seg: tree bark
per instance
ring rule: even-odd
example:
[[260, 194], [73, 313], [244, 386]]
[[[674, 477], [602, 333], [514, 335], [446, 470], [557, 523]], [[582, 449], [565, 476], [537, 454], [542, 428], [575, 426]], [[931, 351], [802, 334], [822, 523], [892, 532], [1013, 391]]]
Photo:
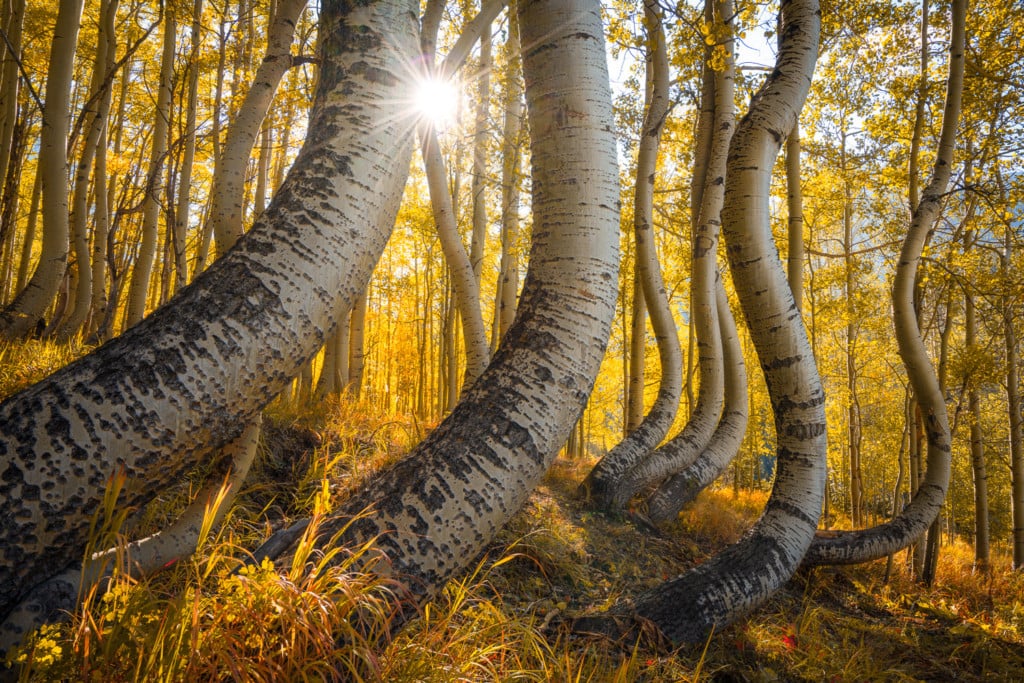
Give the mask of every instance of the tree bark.
[[516, 250], [519, 231], [519, 172], [521, 163], [520, 146], [522, 110], [522, 91], [517, 66], [520, 44], [518, 19], [513, 15], [510, 19], [508, 35], [505, 46], [506, 62], [505, 85], [506, 89], [502, 141], [503, 146], [501, 180], [501, 250], [491, 345], [496, 348], [513, 323], [516, 313], [516, 303], [519, 287], [519, 265]]
[[953, 0], [949, 70], [941, 134], [932, 176], [913, 215], [900, 255], [892, 291], [895, 329], [899, 350], [923, 418], [927, 441], [927, 469], [914, 497], [901, 514], [889, 522], [866, 530], [835, 533], [831, 538], [817, 537], [804, 560], [808, 564], [853, 564], [880, 558], [906, 547], [921, 536], [939, 513], [947, 491], [950, 473], [950, 431], [945, 401], [922, 339], [914, 303], [914, 283], [923, 248], [932, 225], [936, 219], [952, 172], [953, 154], [963, 86], [966, 0]]
[[619, 509], [643, 488], [660, 483], [693, 464], [710, 441], [720, 418], [724, 397], [724, 369], [716, 297], [718, 239], [726, 182], [729, 147], [735, 124], [733, 99], [732, 12], [717, 5], [715, 21], [726, 25], [730, 34], [722, 47], [726, 50], [723, 69], [714, 73], [714, 112], [711, 147], [708, 158], [699, 214], [693, 234], [691, 278], [691, 324], [695, 327], [700, 377], [696, 405], [682, 431], [651, 454], [612, 450], [598, 465], [590, 478], [591, 494], [600, 507]]
[[243, 232], [243, 221], [245, 170], [259, 131], [272, 103], [280, 80], [292, 65], [291, 46], [297, 21], [306, 5], [307, 0], [279, 0], [276, 11], [268, 27], [267, 50], [241, 105], [232, 119], [220, 155], [216, 157], [210, 214], [217, 255], [221, 256], [236, 242]]
[[87, 101], [95, 104], [95, 110], [86, 113], [84, 126], [86, 133], [76, 169], [70, 223], [76, 262], [75, 294], [71, 313], [59, 327], [58, 336], [66, 341], [79, 332], [92, 310], [93, 296], [93, 275], [92, 256], [94, 252], [90, 249], [88, 219], [88, 202], [90, 191], [90, 175], [107, 122], [109, 112], [111, 83], [105, 81], [112, 59], [108, 53], [116, 47], [113, 37], [108, 41], [109, 32], [113, 29], [119, 0], [104, 0], [100, 5], [100, 30], [97, 37], [97, 46]]
[[60, 0], [58, 9], [47, 74], [46, 99], [39, 145], [39, 165], [41, 177], [43, 236], [40, 260], [27, 285], [0, 314], [0, 335], [7, 339], [22, 338], [33, 331], [56, 295], [66, 270], [69, 240], [67, 169], [68, 163], [66, 150], [70, 124], [70, 93], [79, 27], [84, 0]]
[[[712, 628], [721, 627], [762, 603], [793, 574], [811, 541], [820, 511], [824, 488], [825, 432], [824, 395], [804, 328], [800, 322], [783, 267], [774, 244], [768, 218], [769, 190], [773, 163], [786, 132], [792, 129], [808, 91], [816, 57], [821, 15], [815, 0], [792, 0], [782, 5], [781, 44], [776, 66], [735, 131], [730, 150], [722, 222], [733, 278], [766, 379], [775, 415], [778, 438], [778, 468], [772, 494], [760, 520], [744, 539], [695, 569], [640, 596], [635, 611], [658, 626], [672, 641], [700, 642]], [[732, 13], [723, 8], [721, 17]]]
[[241, 432], [270, 400], [281, 392], [322, 344], [338, 311], [351, 306], [368, 280], [394, 222], [411, 155], [411, 113], [396, 117], [392, 102], [407, 88], [405, 64], [416, 52], [415, 7], [406, 0], [390, 0], [367, 7], [330, 2], [322, 6], [321, 72], [306, 143], [281, 190], [245, 240], [170, 302], [134, 328], [0, 405], [0, 422], [6, 426], [0, 441], [0, 501], [0, 615], [6, 614], [31, 586], [81, 558], [92, 514], [98, 508], [108, 478], [122, 472], [126, 480], [119, 505], [140, 506]]
[[802, 314], [804, 245], [803, 230], [804, 223], [803, 212], [803, 200], [801, 182], [801, 148], [799, 123], [796, 123], [787, 138], [785, 159], [788, 217], [788, 239], [787, 276], [797, 310]]
[[734, 318], [720, 277], [717, 287], [718, 320], [721, 332], [725, 373], [725, 395], [722, 417], [709, 443], [693, 464], [665, 481], [648, 499], [648, 515], [653, 522], [660, 523], [675, 518], [685, 505], [694, 500], [699, 493], [719, 477], [728, 467], [738, 452], [745, 434], [749, 415], [746, 368]]
[[[338, 543], [351, 544], [374, 539], [417, 602], [437, 593], [447, 579], [473, 562], [482, 548], [526, 500], [566, 440], [587, 401], [607, 343], [616, 297], [618, 262], [618, 180], [611, 101], [599, 4], [594, 0], [529, 0], [519, 3], [530, 130], [532, 135], [534, 229], [530, 265], [516, 319], [482, 378], [466, 391], [452, 414], [406, 458], [377, 477], [345, 505], [340, 515], [322, 526], [319, 537], [324, 544], [348, 524]], [[351, 519], [369, 509], [367, 516]]]
[[[650, 411], [593, 469], [583, 486], [588, 489], [592, 500], [597, 507], [617, 509], [623, 507], [635, 491], [619, 491], [623, 481], [620, 466], [635, 466], [656, 448], [671, 427], [677, 410], [682, 389], [682, 360], [677, 328], [670, 309], [658, 259], [653, 228], [653, 195], [661, 133], [670, 108], [669, 89], [669, 69], [662, 10], [655, 0], [644, 0], [644, 16], [648, 45], [647, 109], [642, 127], [638, 153], [634, 200], [634, 228], [636, 247], [636, 269], [639, 288], [634, 287], [634, 301], [647, 302], [660, 353], [661, 377], [658, 394]], [[630, 413], [637, 407], [642, 415], [644, 406], [642, 366], [632, 365], [630, 373]], [[641, 343], [646, 337], [646, 327], [642, 310], [634, 306], [634, 341], [639, 331]], [[633, 352], [643, 356], [645, 343], [634, 344]], [[633, 393], [634, 382], [639, 382], [639, 392]]]

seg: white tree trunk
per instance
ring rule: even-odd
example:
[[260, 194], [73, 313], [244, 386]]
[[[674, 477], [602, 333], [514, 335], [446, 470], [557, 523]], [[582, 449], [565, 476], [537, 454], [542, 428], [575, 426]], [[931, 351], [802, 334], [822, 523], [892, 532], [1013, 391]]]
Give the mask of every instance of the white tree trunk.
[[892, 291], [895, 330], [900, 353], [922, 415], [927, 439], [927, 470], [910, 504], [890, 522], [860, 531], [834, 532], [828, 537], [817, 537], [805, 560], [806, 564], [853, 564], [883, 557], [906, 547], [920, 537], [940, 512], [948, 487], [951, 465], [950, 432], [944, 397], [922, 339], [914, 304], [914, 283], [923, 247], [933, 224], [938, 216], [942, 200], [952, 173], [953, 154], [963, 86], [966, 0], [953, 0], [949, 74], [940, 140], [932, 177], [915, 210], [901, 252]]
[[[707, 161], [699, 212], [693, 235], [691, 279], [691, 324], [695, 327], [700, 371], [700, 382], [695, 407], [682, 431], [645, 458], [637, 457], [631, 462], [624, 460], [615, 464], [615, 472], [611, 477], [610, 495], [605, 495], [605, 507], [621, 508], [643, 488], [660, 483], [693, 464], [709, 443], [719, 422], [724, 398], [724, 370], [716, 293], [718, 241], [726, 182], [729, 147], [735, 124], [733, 97], [734, 79], [731, 36], [724, 46], [727, 51], [724, 68], [714, 73], [714, 111], [711, 146]], [[724, 23], [732, 30], [733, 10], [716, 6], [715, 21]]]
[[749, 411], [747, 377], [743, 354], [735, 323], [723, 285], [720, 278], [717, 288], [718, 321], [721, 332], [725, 372], [725, 396], [722, 417], [711, 439], [704, 450], [692, 465], [668, 479], [648, 499], [648, 516], [654, 522], [665, 522], [675, 517], [681, 509], [724, 472], [738, 452], [746, 431]]
[[[118, 0], [106, 0], [100, 3], [100, 29], [87, 100], [96, 108], [86, 113], [84, 125], [86, 133], [76, 169], [70, 223], [76, 261], [75, 293], [71, 313], [60, 326], [57, 336], [66, 340], [77, 334], [89, 315], [93, 300], [93, 269], [91, 256], [96, 253], [89, 248], [88, 201], [90, 190], [90, 176], [101, 139], [106, 128], [112, 84], [104, 82], [112, 61], [109, 51], [115, 48], [115, 42], [106, 38], [113, 25], [119, 3]], [[105, 194], [101, 197], [95, 194], [97, 203], [106, 200]]]
[[261, 421], [258, 416], [254, 423], [221, 451], [230, 464], [228, 476], [214, 480], [201, 490], [173, 524], [153, 535], [127, 544], [95, 553], [84, 566], [73, 566], [35, 586], [4, 619], [0, 629], [0, 653], [9, 651], [29, 632], [44, 624], [65, 621], [93, 586], [110, 578], [114, 570], [136, 579], [143, 578], [193, 554], [204, 536], [221, 524], [245, 479], [256, 455]]
[[245, 172], [257, 135], [271, 105], [280, 80], [292, 65], [291, 47], [297, 22], [308, 0], [279, 0], [276, 11], [268, 27], [267, 50], [241, 105], [232, 120], [220, 154], [215, 161], [214, 183], [211, 192], [210, 218], [218, 256], [223, 255], [243, 233], [243, 215]]
[[569, 435], [589, 396], [609, 335], [617, 292], [619, 196], [611, 101], [599, 5], [596, 0], [527, 0], [519, 4], [524, 55], [529, 120], [532, 137], [534, 229], [530, 264], [516, 320], [484, 375], [463, 396], [455, 410], [411, 455], [380, 475], [346, 504], [342, 513], [319, 530], [324, 544], [364, 509], [370, 513], [353, 521], [338, 542], [349, 544], [373, 539], [388, 556], [395, 573], [418, 600], [434, 594], [450, 576], [472, 563], [482, 548], [526, 500]]
[[815, 0], [792, 0], [782, 5], [781, 46], [775, 69], [752, 102], [751, 109], [738, 126], [731, 146], [722, 221], [733, 278], [766, 379], [775, 415], [778, 438], [778, 469], [772, 494], [760, 520], [742, 540], [690, 572], [641, 596], [634, 607], [639, 615], [653, 621], [672, 641], [701, 642], [712, 627], [721, 627], [763, 602], [793, 574], [811, 541], [820, 511], [824, 489], [825, 433], [824, 395], [811, 351], [768, 225], [769, 191], [773, 162], [785, 135], [795, 123], [807, 93], [816, 58], [821, 13]]
[[43, 237], [39, 262], [27, 285], [0, 315], [0, 335], [8, 339], [21, 338], [33, 331], [56, 295], [66, 269], [69, 244], [68, 192], [68, 164], [66, 151], [70, 122], [70, 93], [79, 27], [84, 0], [60, 0], [51, 48], [45, 96], [46, 100], [39, 143], [39, 165], [41, 178]]
[[[648, 39], [648, 102], [638, 152], [634, 202], [634, 227], [636, 246], [636, 266], [642, 288], [634, 291], [635, 300], [647, 303], [660, 354], [661, 376], [658, 395], [646, 417], [594, 467], [584, 484], [597, 507], [618, 509], [626, 504], [634, 491], [622, 489], [624, 469], [642, 461], [663, 440], [675, 417], [682, 389], [682, 360], [677, 328], [670, 309], [657, 254], [653, 228], [653, 195], [661, 133], [669, 108], [669, 69], [661, 6], [654, 0], [644, 0], [644, 18]], [[643, 409], [643, 372], [637, 378], [631, 368], [630, 388], [638, 378], [642, 389], [635, 397], [641, 413]], [[641, 316], [640, 339], [646, 335]], [[634, 407], [634, 396], [631, 390], [630, 413]], [[641, 357], [644, 344], [639, 344]], [[638, 331], [634, 325], [634, 340]]]
[[119, 505], [138, 506], [181, 478], [181, 474], [236, 437], [269, 400], [281, 392], [322, 344], [338, 311], [351, 306], [364, 287], [390, 233], [411, 159], [412, 111], [395, 112], [394, 102], [408, 89], [406, 64], [417, 54], [414, 2], [391, 0], [345, 10], [330, 2], [322, 7], [321, 73], [306, 144], [272, 204], [241, 243], [170, 302], [131, 330], [37, 384], [0, 404], [0, 473], [0, 615], [5, 615], [28, 589], [81, 557], [90, 521], [110, 477], [121, 471], [127, 478]]

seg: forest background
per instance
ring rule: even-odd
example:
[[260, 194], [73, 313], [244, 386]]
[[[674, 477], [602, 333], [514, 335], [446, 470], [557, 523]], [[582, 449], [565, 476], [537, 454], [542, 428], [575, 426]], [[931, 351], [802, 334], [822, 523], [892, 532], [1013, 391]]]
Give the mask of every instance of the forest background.
[[[316, 9], [282, 2], [85, 2], [70, 77], [65, 267], [48, 274], [45, 231], [53, 229], [42, 194], [42, 114], [59, 6], [7, 0], [3, 8], [5, 42], [0, 90], [0, 301], [23, 303], [34, 276], [53, 285], [31, 314], [4, 312], [10, 338], [34, 336], [38, 341], [7, 342], [0, 367], [5, 396], [29, 385], [61, 363], [118, 334], [190, 282], [237, 236], [231, 226], [248, 226], [263, 212], [302, 144], [316, 81]], [[948, 57], [949, 7], [940, 1], [924, 11], [918, 3], [884, 2], [824, 3], [820, 56], [799, 133], [801, 214], [790, 216], [785, 157], [776, 163], [771, 222], [783, 260], [801, 245], [803, 318], [828, 398], [828, 476], [823, 528], [860, 528], [888, 518], [905, 505], [923, 473], [922, 450], [905, 373], [893, 337], [889, 291], [908, 217], [937, 148]], [[1021, 319], [1024, 107], [1024, 13], [1016, 4], [984, 0], [970, 5], [964, 94], [953, 181], [927, 245], [917, 287], [919, 320], [946, 397], [952, 429], [952, 477], [939, 522], [943, 544], [969, 541], [978, 571], [988, 572], [995, 556], [1014, 553], [1014, 464], [1021, 457], [1018, 334]], [[423, 163], [416, 157], [391, 239], [359, 303], [274, 409], [290, 415], [354, 405], [381, 424], [406, 423], [418, 438], [456, 405], [468, 362], [454, 279], [445, 259]], [[486, 51], [474, 49], [453, 91], [428, 93], [442, 149], [453, 218], [479, 280], [479, 306], [491, 350], [511, 323], [530, 242], [528, 150], [516, 30], [503, 13], [494, 23]], [[661, 379], [657, 344], [638, 296], [633, 225], [633, 182], [644, 112], [645, 38], [641, 7], [617, 1], [604, 6], [612, 62], [623, 76], [614, 97], [622, 191], [622, 267], [613, 333], [595, 387], [564, 454], [571, 462], [590, 463], [616, 445], [655, 401]], [[653, 201], [654, 233], [669, 304], [685, 353], [683, 400], [671, 433], [679, 432], [695, 409], [700, 381], [691, 306], [691, 191], [703, 69], [721, 40], [695, 4], [663, 7], [672, 81]], [[741, 489], [768, 489], [773, 478], [775, 433], [770, 399], [759, 372], [750, 371], [747, 426], [739, 452], [718, 485]], [[227, 137], [247, 96], [261, 87], [261, 67], [283, 53], [287, 66], [241, 166], [230, 166]], [[736, 6], [736, 38], [772, 47], [776, 30], [773, 9], [742, 2]], [[479, 8], [467, 2], [445, 6], [438, 45], [445, 55]], [[741, 60], [735, 77], [737, 111], [743, 113], [765, 70]], [[214, 183], [233, 181], [240, 194], [230, 208], [214, 204]], [[292, 12], [297, 18], [285, 42], [269, 20]], [[741, 325], [746, 367], [760, 366]], [[915, 553], [909, 573], [922, 572], [923, 551]]]

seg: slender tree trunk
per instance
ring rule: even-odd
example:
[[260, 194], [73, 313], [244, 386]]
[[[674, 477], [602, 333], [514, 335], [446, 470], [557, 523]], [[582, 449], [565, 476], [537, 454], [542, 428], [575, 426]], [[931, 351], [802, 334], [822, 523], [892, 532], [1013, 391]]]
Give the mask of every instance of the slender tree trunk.
[[[621, 508], [643, 488], [661, 483], [670, 476], [692, 465], [710, 442], [720, 418], [724, 397], [724, 369], [716, 300], [717, 250], [727, 171], [727, 157], [734, 128], [732, 35], [725, 44], [728, 55], [724, 70], [715, 72], [713, 138], [706, 170], [697, 227], [693, 234], [691, 289], [693, 305], [690, 322], [695, 326], [699, 356], [700, 382], [695, 409], [681, 432], [652, 453], [621, 450], [614, 450], [598, 463], [588, 480], [593, 498], [599, 506], [611, 509]], [[732, 12], [720, 8], [714, 21], [725, 23], [731, 32]]]
[[185, 117], [183, 139], [183, 155], [178, 174], [178, 194], [173, 226], [174, 290], [180, 290], [187, 283], [189, 275], [187, 256], [187, 245], [188, 229], [190, 224], [192, 195], [191, 191], [193, 170], [196, 147], [196, 121], [198, 102], [199, 65], [203, 7], [203, 0], [194, 0], [193, 4], [188, 67], [188, 94], [185, 106]]
[[628, 392], [625, 432], [628, 436], [639, 427], [645, 414], [646, 374], [647, 308], [639, 266], [640, 255], [635, 251], [636, 259], [632, 281], [632, 301], [630, 317]]
[[950, 473], [950, 431], [945, 401], [922, 339], [914, 303], [914, 283], [924, 244], [941, 207], [941, 202], [952, 173], [953, 154], [963, 86], [966, 0], [954, 0], [952, 7], [952, 23], [948, 80], [941, 135], [932, 177], [913, 216], [902, 248], [893, 286], [893, 308], [898, 347], [923, 418], [928, 445], [927, 470], [914, 498], [899, 516], [887, 523], [866, 530], [834, 534], [831, 538], [817, 537], [804, 560], [808, 564], [852, 564], [879, 558], [908, 546], [921, 536], [939, 514], [947, 491]]
[[[20, 78], [18, 63], [23, 57], [22, 37], [26, 6], [25, 0], [12, 0], [9, 5], [9, 12], [0, 17], [5, 34], [6, 40], [0, 44], [0, 119], [0, 185], [7, 179], [14, 148], [15, 130], [17, 125]], [[5, 187], [0, 186], [0, 206], [6, 205], [13, 198], [7, 194]], [[14, 225], [3, 227], [13, 231]], [[16, 289], [21, 292], [21, 286]]]
[[486, 180], [487, 169], [486, 147], [488, 132], [488, 113], [490, 94], [490, 71], [492, 67], [491, 48], [491, 22], [487, 23], [481, 34], [479, 62], [475, 77], [477, 87], [476, 91], [474, 127], [471, 189], [472, 201], [472, 231], [470, 247], [470, 260], [479, 289], [482, 270], [487, 232]]
[[29, 210], [16, 279], [15, 291], [21, 292], [28, 282], [28, 274], [32, 264], [32, 258], [40, 208], [42, 180], [42, 174], [37, 167], [31, 198]]
[[[661, 7], [653, 0], [645, 0], [644, 16], [648, 45], [647, 109], [641, 133], [635, 185], [634, 222], [637, 282], [634, 291], [634, 299], [648, 302], [660, 356], [661, 378], [658, 395], [650, 411], [640, 423], [597, 464], [584, 484], [597, 506], [615, 508], [624, 506], [633, 492], [618, 492], [622, 476], [613, 476], [618, 463], [637, 463], [657, 447], [671, 427], [677, 410], [682, 388], [681, 353], [676, 325], [670, 309], [658, 259], [653, 228], [653, 196], [661, 134], [669, 109], [669, 68]], [[630, 401], [632, 413], [635, 400], [642, 413], [644, 405], [642, 368], [636, 377], [634, 365], [630, 372], [631, 389], [638, 376], [641, 386], [637, 396], [631, 392]], [[634, 322], [639, 319], [641, 340], [646, 334], [642, 313], [638, 319], [634, 308]], [[645, 345], [639, 344], [639, 355], [643, 355]], [[637, 332], [634, 324], [634, 339]]]
[[296, 23], [306, 5], [306, 0], [278, 0], [276, 9], [268, 28], [267, 50], [241, 105], [232, 119], [220, 154], [215, 161], [214, 183], [211, 192], [210, 218], [218, 256], [223, 255], [237, 240], [243, 232], [245, 171], [261, 126], [273, 101], [280, 80], [292, 65], [291, 49]]
[[[731, 145], [722, 222], [733, 278], [767, 382], [775, 415], [778, 438], [778, 472], [772, 494], [760, 520], [744, 539], [686, 574], [651, 590], [636, 599], [635, 612], [654, 623], [672, 641], [701, 642], [711, 629], [723, 626], [760, 604], [792, 575], [811, 541], [820, 511], [824, 486], [825, 432], [824, 396], [803, 326], [794, 324], [794, 302], [772, 236], [768, 220], [769, 190], [773, 161], [778, 152], [784, 132], [792, 129], [807, 93], [816, 58], [820, 17], [816, 1], [793, 0], [783, 4], [780, 33], [783, 37], [776, 66], [738, 126]], [[732, 16], [731, 8], [724, 3], [719, 16]]]
[[90, 248], [88, 217], [88, 201], [90, 194], [90, 172], [93, 168], [99, 145], [105, 131], [109, 112], [111, 84], [104, 81], [113, 60], [108, 52], [116, 48], [114, 40], [110, 33], [113, 29], [119, 4], [119, 0], [104, 0], [100, 5], [100, 30], [97, 37], [97, 48], [88, 92], [87, 101], [95, 103], [95, 110], [86, 113], [84, 126], [86, 133], [76, 169], [70, 223], [76, 262], [75, 294], [71, 313], [61, 325], [57, 335], [64, 339], [71, 338], [79, 332], [92, 311], [94, 287], [92, 257], [94, 253]]
[[1004, 294], [1002, 298], [1003, 327], [1005, 348], [1007, 402], [1011, 464], [1011, 488], [1013, 569], [1017, 571], [1024, 570], [1024, 443], [1024, 429], [1019, 387], [1019, 369], [1020, 359], [1015, 329], [1013, 298], [1010, 292], [1011, 261], [1013, 242], [1012, 230], [1007, 229], [1004, 236], [1004, 244], [1001, 256], [1001, 273], [1003, 280]]
[[[971, 377], [968, 395], [968, 401], [970, 417], [970, 446], [974, 491], [974, 507], [975, 570], [986, 574], [990, 569], [988, 478], [986, 465], [984, 444], [982, 435], [980, 394], [977, 387], [978, 377]], [[978, 349], [976, 311], [974, 297], [969, 288], [965, 292], [965, 340], [968, 353], [976, 353]], [[970, 230], [965, 235], [965, 240], [970, 239]]]
[[84, 0], [60, 0], [50, 53], [39, 154], [41, 181], [43, 236], [40, 260], [28, 284], [0, 314], [0, 335], [8, 339], [22, 338], [32, 332], [57, 294], [66, 269], [69, 244], [67, 157], [66, 149], [70, 123], [70, 93], [79, 27]]
[[507, 63], [505, 77], [506, 97], [504, 111], [501, 192], [501, 251], [495, 311], [495, 323], [492, 334], [492, 346], [496, 348], [511, 326], [516, 315], [516, 300], [519, 288], [519, 266], [516, 251], [519, 229], [519, 171], [521, 162], [520, 145], [522, 110], [522, 92], [517, 65], [520, 48], [519, 25], [514, 15], [510, 20], [508, 36], [505, 47]]
[[693, 464], [664, 482], [648, 500], [648, 514], [653, 522], [664, 522], [674, 518], [686, 504], [694, 500], [699, 493], [724, 473], [737, 454], [745, 434], [749, 415], [747, 378], [743, 352], [739, 339], [736, 326], [720, 277], [717, 287], [718, 320], [721, 331], [725, 372], [725, 397], [722, 417], [709, 443]]
[[159, 233], [160, 196], [161, 184], [159, 180], [164, 166], [170, 120], [177, 23], [172, 6], [165, 9], [163, 45], [154, 123], [152, 131], [151, 148], [146, 184], [141, 233], [141, 242], [130, 282], [125, 327], [130, 327], [139, 322], [146, 313], [153, 268], [156, 256]]
[[[857, 383], [856, 355], [857, 331], [855, 298], [856, 286], [854, 275], [853, 250], [853, 201], [849, 177], [844, 180], [844, 201], [843, 208], [846, 317], [845, 336], [847, 395], [847, 446], [849, 462], [851, 518], [854, 528], [861, 528], [866, 523], [863, 516], [864, 508], [863, 483], [861, 465], [861, 424]], [[844, 175], [848, 172], [846, 142], [846, 132], [843, 131], [842, 168]]]
[[361, 395], [364, 381], [365, 359], [365, 333], [369, 291], [367, 285], [355, 298], [351, 316], [349, 373], [348, 378], [348, 384], [353, 397], [358, 400]]
[[[119, 505], [143, 505], [218, 448], [234, 439], [271, 399], [280, 393], [320, 347], [339, 311], [351, 306], [368, 280], [393, 225], [411, 157], [412, 116], [396, 117], [392, 102], [407, 89], [405, 63], [416, 51], [415, 7], [408, 1], [392, 0], [348, 14], [349, 6], [325, 2], [320, 18], [335, 30], [321, 32], [321, 70], [306, 143], [280, 193], [243, 242], [167, 305], [125, 333], [43, 381], [0, 404], [0, 455], [6, 476], [0, 486], [0, 614], [7, 615], [29, 588], [82, 557], [92, 514], [100, 504], [108, 478], [121, 471], [126, 480]], [[65, 456], [38, 460], [47, 453]]]
[[[211, 139], [214, 163], [214, 181], [218, 177], [217, 164], [222, 157], [221, 132], [221, 114], [223, 105], [224, 87], [226, 68], [228, 31], [227, 26], [227, 12], [228, 0], [225, 0], [223, 10], [220, 16], [218, 32], [218, 61], [215, 79], [213, 110], [211, 116]], [[213, 188], [211, 188], [207, 218], [202, 227], [197, 253], [193, 278], [205, 269], [208, 260], [214, 228], [213, 209]]]

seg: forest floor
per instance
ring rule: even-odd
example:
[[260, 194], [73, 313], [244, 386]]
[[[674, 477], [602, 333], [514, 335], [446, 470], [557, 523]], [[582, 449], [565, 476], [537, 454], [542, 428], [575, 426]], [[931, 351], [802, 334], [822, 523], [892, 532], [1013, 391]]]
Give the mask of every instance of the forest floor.
[[[378, 467], [398, 457], [423, 435], [424, 427], [409, 418], [374, 417], [336, 406], [330, 415], [302, 416], [284, 410], [265, 421], [263, 454], [224, 530], [206, 542], [197, 557], [141, 582], [116, 581], [107, 595], [93, 598], [63, 627], [44, 630], [22, 654], [22, 680], [232, 680], [263, 681], [324, 680], [326, 670], [347, 670], [345, 678], [380, 681], [876, 681], [1024, 681], [1024, 576], [1010, 572], [1006, 558], [998, 554], [991, 575], [974, 575], [970, 548], [961, 542], [943, 545], [936, 584], [928, 589], [909, 578], [905, 553], [896, 556], [888, 582], [885, 561], [849, 568], [820, 568], [800, 573], [763, 606], [702, 644], [673, 650], [648, 642], [615, 642], [570, 632], [573, 617], [597, 612], [695, 566], [738, 538], [755, 522], [768, 492], [709, 489], [668, 527], [657, 530], [589, 511], [575, 491], [591, 463], [558, 459], [528, 503], [481, 555], [473, 571], [454, 583], [411, 624], [389, 642], [358, 642], [339, 653], [336, 642], [353, 642], [349, 616], [371, 614], [377, 607], [374, 584], [362, 583], [348, 567], [335, 574], [293, 566], [237, 572], [239, 558], [274, 529], [355, 488]], [[181, 497], [170, 496], [140, 524], [157, 529], [181, 504]], [[339, 618], [326, 604], [348, 601]]]

